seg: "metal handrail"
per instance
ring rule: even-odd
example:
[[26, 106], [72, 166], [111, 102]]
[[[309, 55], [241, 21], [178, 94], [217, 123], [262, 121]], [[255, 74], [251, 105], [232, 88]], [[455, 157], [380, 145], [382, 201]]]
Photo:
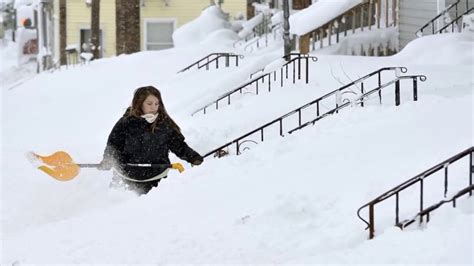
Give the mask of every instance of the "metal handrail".
[[279, 23], [271, 27], [270, 32], [268, 32], [251, 40], [246, 42], [246, 44], [243, 49], [248, 52], [253, 52], [255, 42], [256, 44], [257, 49], [260, 48], [260, 41], [264, 39], [265, 43], [265, 47], [268, 47], [268, 35], [272, 33], [273, 35], [273, 39], [276, 40], [276, 33], [278, 30], [282, 30], [282, 24], [284, 23]]
[[[245, 55], [240, 55], [232, 53], [212, 53], [195, 62], [187, 67], [177, 72], [180, 73], [188, 70], [195, 66], [199, 69], [200, 69], [205, 66], [208, 71], [209, 67], [209, 66], [212, 62], [216, 62], [216, 68], [218, 68], [218, 59], [222, 57], [226, 58], [226, 67], [230, 66], [229, 65], [229, 58], [233, 58], [232, 57], [236, 59], [236, 66], [238, 66], [238, 58], [243, 59]], [[199, 65], [203, 62], [207, 62], [202, 65]], [[211, 59], [209, 59], [213, 56], [215, 56], [215, 58]]]
[[429, 222], [430, 218], [430, 213], [443, 205], [447, 203], [453, 202], [453, 207], [456, 207], [456, 199], [468, 193], [471, 195], [474, 190], [474, 185], [471, 185], [459, 191], [453, 196], [450, 199], [446, 200], [442, 200], [438, 203], [434, 204], [429, 207], [418, 213], [413, 217], [404, 221], [400, 222], [395, 226], [397, 226], [402, 229], [415, 222], [417, 218], [423, 219], [424, 216], [428, 217], [427, 218], [427, 222]]
[[271, 27], [268, 27], [271, 25], [271, 20], [268, 16], [268, 18], [264, 16], [264, 17], [261, 23], [254, 27], [253, 31], [256, 31], [256, 35], [258, 36], [262, 36], [267, 33], [268, 33], [269, 28], [271, 29]]
[[[408, 70], [403, 67], [386, 67], [373, 72], [363, 77], [329, 93], [313, 101], [287, 113], [261, 126], [256, 129], [245, 134], [205, 154], [204, 157], [207, 157], [228, 147], [235, 143], [236, 145], [236, 155], [240, 154], [240, 146], [239, 142], [245, 138], [255, 133], [260, 131], [261, 141], [264, 142], [264, 129], [279, 122], [280, 136], [283, 136], [283, 120], [293, 114], [298, 113], [299, 128], [303, 125], [301, 116], [302, 112], [301, 111], [306, 108], [315, 104], [317, 108], [316, 112], [319, 119], [335, 112], [342, 108], [346, 107], [348, 104], [346, 103], [340, 106], [336, 106], [336, 108], [320, 116], [319, 111], [319, 102], [324, 99], [351, 86], [359, 83], [363, 84], [365, 80], [373, 76], [378, 75], [378, 91], [377, 89], [364, 93], [360, 96], [361, 106], [363, 106], [363, 100], [373, 93], [379, 91], [384, 88], [393, 83], [387, 83], [382, 85], [380, 80], [381, 76], [380, 73], [389, 70], [400, 70], [404, 73]], [[397, 105], [400, 103], [399, 98], [400, 80], [408, 78], [414, 79], [413, 87], [414, 93], [414, 100], [417, 101], [417, 88], [416, 79], [419, 78], [423, 81], [427, 79], [425, 76], [416, 75], [418, 76], [407, 76], [397, 77], [394, 81], [396, 85], [396, 101]], [[292, 129], [289, 133], [291, 133], [298, 129]], [[361, 85], [362, 91], [365, 86]], [[313, 120], [312, 123], [317, 122]], [[378, 97], [381, 97], [380, 93]]]
[[239, 46], [245, 45], [244, 50], [247, 51], [247, 48], [251, 48], [250, 52], [252, 52], [253, 48], [252, 44], [257, 43], [257, 48], [260, 48], [260, 40], [265, 39], [265, 47], [268, 47], [268, 35], [272, 33], [275, 41], [276, 39], [276, 31], [282, 28], [283, 23], [279, 23], [274, 25], [270, 24], [272, 23], [270, 18], [264, 18], [264, 20], [258, 25], [248, 34], [244, 38], [243, 40], [239, 40], [233, 43], [233, 47], [237, 49], [237, 44], [241, 44]]
[[[423, 30], [429, 26], [430, 26], [431, 23], [432, 30], [432, 34], [439, 33], [442, 31], [438, 30], [437, 32], [435, 31], [434, 22], [438, 19], [443, 16], [452, 9], [455, 8], [456, 16], [457, 18], [458, 16], [458, 6], [461, 1], [462, 0], [458, 0], [458, 1], [450, 5], [442, 11], [439, 14], [429, 21], [418, 30], [415, 33], [416, 36], [421, 37], [423, 34]], [[469, 0], [466, 0], [466, 10], [469, 10]]]
[[249, 77], [250, 79], [254, 78], [252, 77], [259, 72], [263, 72], [264, 70], [264, 68], [260, 68], [262, 69], [259, 69], [256, 71], [250, 74]]
[[450, 25], [452, 27], [452, 31], [454, 31], [454, 27], [455, 23], [457, 23], [459, 19], [463, 18], [464, 15], [471, 13], [474, 9], [474, 7], [469, 8], [471, 9], [465, 10], [467, 11], [457, 17], [453, 20], [438, 31], [437, 33], [443, 33], [443, 31], [447, 29]]
[[[274, 81], [276, 81], [276, 69], [275, 71], [264, 73], [257, 77], [224, 94], [213, 101], [200, 108], [192, 113], [192, 115], [202, 111], [205, 115], [208, 107], [214, 105], [216, 110], [220, 109], [219, 108], [219, 102], [227, 98], [227, 104], [230, 105], [231, 103], [231, 95], [238, 93], [243, 93], [243, 89], [248, 86], [255, 84], [256, 86], [256, 94], [259, 95], [259, 81], [264, 82], [266, 77], [268, 82], [268, 91], [271, 91], [271, 75], [274, 74]], [[301, 59], [306, 61], [305, 67], [306, 66], [305, 72], [306, 76], [305, 80], [308, 85], [309, 81], [309, 58], [314, 62], [318, 61], [317, 57], [307, 55], [303, 54], [294, 53], [290, 53], [282, 58], [288, 57], [291, 59], [281, 66], [280, 71], [280, 86], [283, 87], [283, 70], [286, 69], [286, 79], [288, 79], [288, 68], [290, 64], [293, 64], [293, 83], [295, 83], [297, 75], [298, 74], [298, 80], [302, 79], [301, 78]], [[295, 69], [299, 69], [297, 74]], [[250, 76], [252, 76], [259, 71], [257, 71]], [[294, 59], [290, 57], [295, 56]], [[295, 64], [298, 63], [298, 66]]]
[[[359, 96], [357, 99], [338, 105], [333, 109], [319, 116], [315, 119], [307, 122], [288, 132], [290, 134], [307, 126], [311, 125], [325, 117], [334, 113], [336, 113], [340, 110], [351, 105], [358, 104], [363, 105], [364, 99], [365, 98], [377, 92], [379, 92], [384, 88], [388, 87], [390, 85], [395, 84], [395, 102], [396, 106], [400, 106], [400, 80], [407, 79], [411, 79], [415, 82], [413, 83], [414, 95], [414, 101], [417, 101], [417, 78], [424, 82], [427, 78], [423, 75], [413, 75], [409, 76], [402, 76], [395, 79], [384, 84], [380, 85], [376, 88]], [[317, 103], [324, 98], [320, 98], [313, 102]], [[381, 94], [378, 95], [381, 97]]]
[[[253, 28], [251, 32], [250, 32], [245, 36], [241, 39], [233, 43], [233, 47], [237, 49], [237, 44], [241, 43], [242, 44], [238, 46], [240, 46], [250, 40], [258, 39], [265, 34], [269, 33], [268, 32], [267, 30], [271, 24], [271, 19], [267, 18], [264, 16], [261, 22]], [[271, 28], [270, 31], [271, 33]]]
[[[267, 37], [267, 35], [263, 36], [259, 36], [255, 38], [250, 41], [247, 41], [243, 49], [247, 52], [253, 52], [253, 45], [256, 44], [257, 44], [257, 48], [261, 47], [260, 46], [260, 40], [265, 37]], [[268, 46], [268, 39], [266, 39], [266, 43]], [[250, 48], [250, 51], [247, 49]]]
[[[380, 195], [371, 201], [358, 208], [357, 215], [367, 226], [366, 230], [369, 229], [369, 237], [371, 240], [374, 236], [375, 231], [374, 218], [374, 205], [391, 197], [396, 195], [396, 207], [395, 209], [396, 215], [394, 224], [402, 228], [410, 224], [418, 217], [422, 217], [425, 215], [429, 215], [430, 212], [439, 207], [444, 203], [452, 201], [468, 192], [472, 195], [473, 182], [472, 177], [474, 171], [473, 158], [474, 147], [471, 147], [463, 151], [421, 173]], [[446, 198], [448, 183], [448, 166], [468, 155], [470, 156], [469, 177], [469, 182], [470, 186], [457, 193], [452, 199], [440, 202], [425, 209], [423, 207], [423, 180], [429, 176], [443, 169], [445, 170], [444, 195]], [[415, 217], [404, 222], [399, 223], [399, 208], [398, 204], [399, 200], [399, 193], [403, 190], [417, 183], [420, 182], [420, 211]], [[362, 218], [360, 214], [361, 210], [368, 207], [369, 207], [369, 222]], [[421, 218], [420, 222], [422, 222]]]

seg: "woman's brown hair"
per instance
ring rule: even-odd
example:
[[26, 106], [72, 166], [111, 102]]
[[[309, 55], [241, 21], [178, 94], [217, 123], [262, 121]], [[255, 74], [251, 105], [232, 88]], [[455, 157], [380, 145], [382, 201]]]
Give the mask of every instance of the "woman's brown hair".
[[141, 117], [143, 115], [142, 108], [143, 103], [148, 96], [151, 95], [155, 96], [159, 100], [158, 112], [158, 116], [156, 120], [151, 124], [151, 128], [154, 133], [154, 131], [158, 122], [167, 122], [180, 133], [180, 128], [168, 114], [165, 107], [159, 90], [152, 86], [144, 86], [146, 87], [141, 87], [135, 90], [134, 95], [131, 106], [127, 110], [125, 114], [127, 116]]

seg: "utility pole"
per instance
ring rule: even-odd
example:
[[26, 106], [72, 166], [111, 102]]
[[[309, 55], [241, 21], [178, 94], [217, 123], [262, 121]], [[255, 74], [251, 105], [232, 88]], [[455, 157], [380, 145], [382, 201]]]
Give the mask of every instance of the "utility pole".
[[284, 21], [283, 24], [284, 34], [283, 32], [284, 46], [284, 52], [285, 60], [288, 61], [290, 60], [291, 46], [289, 34], [289, 27], [290, 29], [289, 20], [289, 0], [283, 0]]

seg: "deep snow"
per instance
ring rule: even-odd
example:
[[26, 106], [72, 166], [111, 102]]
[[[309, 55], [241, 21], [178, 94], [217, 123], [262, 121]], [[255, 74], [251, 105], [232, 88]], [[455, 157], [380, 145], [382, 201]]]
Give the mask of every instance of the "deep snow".
[[[393, 226], [393, 204], [382, 205], [376, 212], [377, 226], [376, 238], [369, 241], [365, 225], [355, 216], [358, 207], [416, 174], [473, 145], [473, 37], [464, 33], [419, 38], [395, 57], [379, 58], [320, 55], [312, 67], [309, 86], [301, 82], [258, 95], [246, 94], [231, 105], [204, 115], [190, 116], [193, 111], [245, 81], [250, 74], [281, 57], [280, 48], [257, 55], [233, 48], [228, 36], [215, 36], [214, 41], [157, 52], [146, 52], [95, 61], [88, 65], [39, 75], [10, 90], [2, 85], [1, 220], [1, 264], [21, 263], [67, 264], [84, 263], [333, 263], [464, 263], [473, 264], [473, 198], [462, 198], [455, 210], [447, 205], [434, 212], [428, 225], [412, 225], [403, 232]], [[61, 183], [34, 169], [24, 157], [24, 153], [31, 150], [45, 155], [60, 150], [68, 151], [77, 162], [99, 162], [108, 134], [129, 103], [136, 87], [152, 84], [161, 90], [168, 111], [181, 127], [189, 145], [204, 153], [268, 121], [372, 71], [385, 66], [406, 66], [411, 74], [425, 74], [429, 80], [419, 84], [419, 101], [411, 101], [411, 83], [402, 84], [402, 103], [398, 108], [393, 105], [393, 88], [388, 89], [384, 105], [371, 104], [363, 108], [353, 107], [319, 122], [315, 125], [283, 138], [275, 136], [237, 156], [233, 155], [219, 159], [209, 158], [200, 167], [189, 167], [183, 174], [173, 173], [148, 195], [137, 197], [134, 193], [109, 188], [111, 173], [87, 168], [73, 181]], [[246, 55], [240, 66], [207, 71], [195, 70], [177, 74], [178, 70], [211, 52], [227, 51]], [[467, 163], [465, 159], [451, 170], [449, 196], [468, 185]], [[426, 205], [442, 200], [443, 173], [430, 177], [433, 182], [426, 194]], [[417, 212], [417, 188], [403, 195], [402, 216], [409, 217]], [[440, 45], [450, 54], [439, 54]]]

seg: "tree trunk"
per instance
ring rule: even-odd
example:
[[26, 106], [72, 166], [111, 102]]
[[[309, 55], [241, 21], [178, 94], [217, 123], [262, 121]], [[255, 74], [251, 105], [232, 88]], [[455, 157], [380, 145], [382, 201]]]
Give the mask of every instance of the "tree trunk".
[[94, 59], [98, 59], [100, 55], [100, 49], [102, 49], [102, 47], [100, 47], [100, 39], [99, 41], [100, 35], [99, 37], [100, 31], [100, 0], [92, 0], [91, 11], [91, 42], [92, 46], [91, 46]]
[[60, 54], [60, 64], [63, 65], [67, 64], [67, 57], [65, 51], [65, 50], [67, 43], [67, 38], [66, 33], [67, 35], [66, 28], [66, 0], [60, 0], [59, 7], [59, 28], [60, 34], [59, 32], [60, 38], [60, 48], [59, 46]]
[[117, 55], [124, 53], [128, 54], [140, 51], [140, 0], [116, 0], [116, 45]]

